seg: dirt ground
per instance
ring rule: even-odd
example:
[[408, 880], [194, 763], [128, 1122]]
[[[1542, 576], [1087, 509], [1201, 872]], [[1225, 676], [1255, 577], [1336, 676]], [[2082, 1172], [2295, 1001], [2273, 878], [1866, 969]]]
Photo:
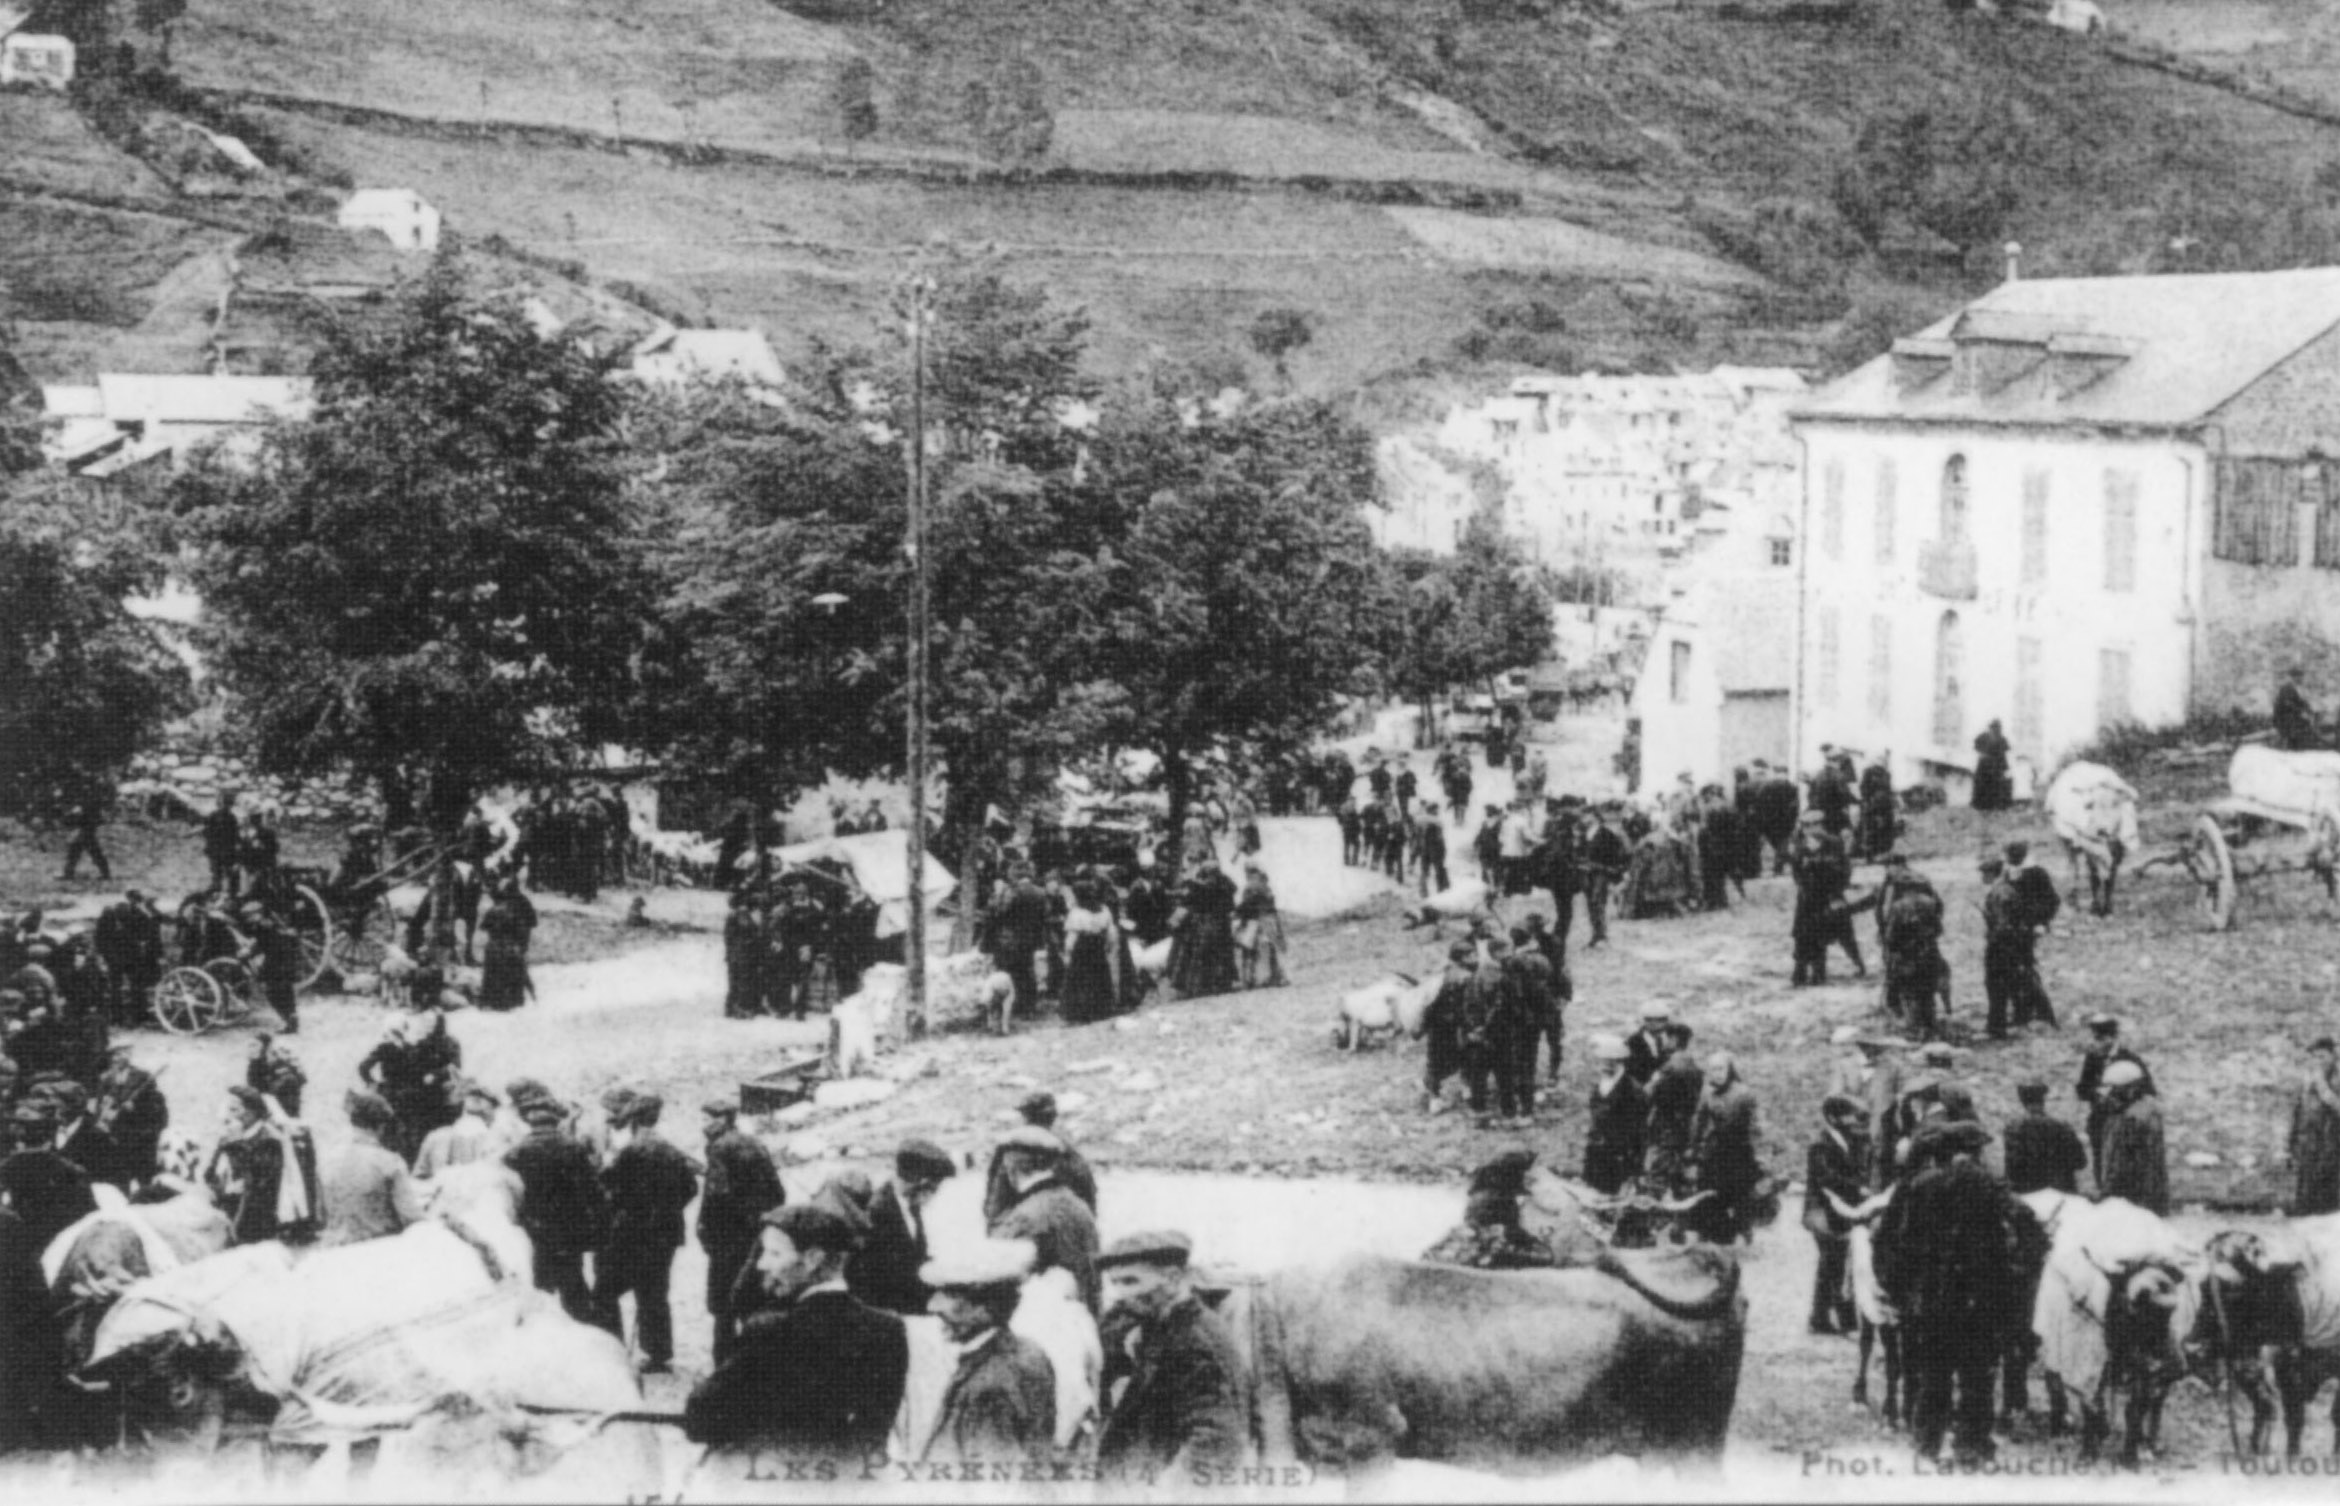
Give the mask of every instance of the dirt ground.
[[[845, 1165], [876, 1169], [901, 1137], [926, 1136], [977, 1166], [1022, 1091], [1045, 1085], [1066, 1102], [1065, 1128], [1103, 1170], [1106, 1237], [1146, 1224], [1183, 1222], [1216, 1259], [1267, 1266], [1365, 1248], [1416, 1249], [1458, 1212], [1468, 1168], [1516, 1144], [1569, 1171], [1581, 1155], [1590, 1032], [1628, 1029], [1643, 1001], [1662, 997], [1697, 1030], [1696, 1050], [1730, 1049], [1762, 1101], [1762, 1159], [1781, 1176], [1799, 1175], [1836, 1025], [1878, 1023], [1876, 985], [1843, 979], [1813, 990], [1788, 987], [1788, 880], [1760, 878], [1727, 913], [1612, 925], [1610, 945], [1587, 952], [1581, 917], [1574, 932], [1568, 1064], [1528, 1130], [1475, 1129], [1466, 1112], [1422, 1113], [1418, 1043], [1339, 1052], [1330, 1035], [1338, 994], [1394, 970], [1421, 976], [1439, 961], [1437, 938], [1402, 925], [1402, 896], [1340, 868], [1332, 822], [1297, 818], [1270, 829], [1279, 888], [1327, 894], [1381, 889], [1340, 914], [1290, 919], [1289, 988], [1151, 1006], [1109, 1023], [1069, 1029], [1047, 1016], [1007, 1039], [946, 1033], [907, 1050], [923, 1069], [884, 1102], [791, 1132], [766, 1124], [792, 1196], [805, 1196]], [[2042, 948], [2044, 974], [2065, 1028], [1960, 1053], [1958, 1067], [1991, 1125], [2013, 1113], [2015, 1078], [2039, 1070], [2068, 1118], [2084, 1014], [2102, 1007], [2119, 1014], [2162, 1085], [2181, 1202], [2283, 1192], [2276, 1157], [2304, 1040], [2336, 1024], [2333, 916], [2304, 876], [2250, 887], [2234, 932], [2206, 933], [2184, 884], [2162, 872], [2127, 882], [2113, 918], [2068, 913]], [[454, 1015], [469, 1068], [497, 1084], [531, 1074], [580, 1101], [621, 1080], [665, 1095], [672, 1139], [697, 1150], [696, 1106], [820, 1039], [822, 1022], [724, 1021], [717, 897], [667, 890], [648, 896], [652, 926], [627, 927], [622, 892], [585, 907], [548, 900], [537, 1004], [510, 1016]], [[1848, 1405], [1853, 1346], [1803, 1332], [1812, 1254], [1793, 1198], [1746, 1255], [1752, 1326], [1731, 1472], [1803, 1493], [1832, 1478], [1844, 1489], [1922, 1490], [1904, 1442]], [[1914, 816], [1905, 845], [1945, 894], [1958, 1021], [1980, 1027], [1978, 850], [2018, 835], [2045, 836], [2028, 811], [1984, 818], [1964, 809]], [[298, 1050], [311, 1078], [308, 1113], [327, 1152], [346, 1134], [339, 1097], [388, 1017], [371, 999], [305, 1000]], [[142, 1061], [162, 1070], [177, 1121], [208, 1133], [243, 1062], [246, 1030], [195, 1040], [134, 1032]], [[2186, 1495], [2217, 1479], [2225, 1412], [2217, 1398], [2190, 1382], [2172, 1398], [2161, 1479]], [[116, 876], [170, 894], [193, 883], [191, 831], [113, 831]], [[686, 1249], [675, 1271], [680, 1373], [650, 1382], [653, 1405], [676, 1403], [707, 1364], [703, 1263]], [[55, 844], [0, 843], [0, 905], [98, 899], [107, 891], [55, 883]], [[973, 1234], [974, 1175], [950, 1186], [934, 1222], [938, 1244]], [[2183, 825], [2197, 792], [2185, 787], [2147, 821], [2149, 850]], [[2073, 1451], [2018, 1432], [2009, 1457], [2061, 1470]], [[1554, 764], [1590, 780], [1598, 738], [1552, 747]], [[301, 832], [286, 844], [296, 862], [322, 856], [328, 838]], [[2198, 1234], [2251, 1216], [2194, 1210], [2184, 1223]], [[2036, 1494], [2036, 1477], [2012, 1476], [1976, 1488]], [[1856, 1479], [1848, 1461], [1880, 1461]]]

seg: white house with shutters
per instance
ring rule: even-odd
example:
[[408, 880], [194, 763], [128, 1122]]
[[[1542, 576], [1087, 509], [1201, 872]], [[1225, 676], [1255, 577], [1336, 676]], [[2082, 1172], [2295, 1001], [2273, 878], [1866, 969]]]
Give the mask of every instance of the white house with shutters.
[[2113, 723], [2171, 724], [2197, 711], [2266, 708], [2285, 668], [2304, 667], [2318, 709], [2329, 714], [2340, 693], [2340, 267], [2251, 274], [2011, 281], [1851, 373], [1799, 407], [1794, 424], [1804, 449], [1797, 657], [1791, 716], [1798, 763], [1811, 768], [1823, 742], [1892, 754], [1896, 780], [1939, 777], [1959, 795], [1975, 763], [1973, 740], [1993, 718], [2040, 779]]

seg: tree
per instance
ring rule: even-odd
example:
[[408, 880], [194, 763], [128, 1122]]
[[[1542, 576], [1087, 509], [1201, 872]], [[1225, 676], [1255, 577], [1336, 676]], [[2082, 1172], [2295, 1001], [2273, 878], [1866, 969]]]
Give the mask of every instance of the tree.
[[67, 481], [32, 470], [22, 447], [5, 440], [22, 426], [0, 412], [0, 481], [0, 816], [54, 818], [83, 798], [109, 799], [133, 755], [151, 746], [167, 721], [192, 706], [188, 672], [150, 623], [131, 614], [126, 600], [162, 584], [153, 518], [135, 509], [96, 507]]
[[834, 84], [833, 102], [838, 112], [843, 135], [849, 147], [875, 136], [879, 125], [879, 115], [874, 95], [875, 77], [874, 69], [866, 57], [854, 56], [842, 64]]
[[1110, 725], [1117, 744], [1151, 750], [1161, 761], [1170, 805], [1172, 858], [1202, 770], [1213, 757], [1299, 746], [1330, 722], [1342, 696], [1363, 689], [1374, 668], [1373, 625], [1382, 598], [1383, 559], [1371, 541], [1361, 506], [1378, 485], [1370, 436], [1327, 404], [1307, 400], [1247, 406], [1224, 418], [1163, 401], [1134, 399], [1116, 406], [1101, 425], [1084, 489], [1098, 513], [1114, 521], [1113, 601], [1097, 665], [1119, 694]]
[[1383, 615], [1384, 650], [1399, 694], [1422, 705], [1422, 738], [1435, 738], [1435, 698], [1461, 684], [1486, 684], [1506, 670], [1531, 666], [1546, 657], [1552, 641], [1551, 596], [1529, 563], [1490, 516], [1481, 513], [1467, 525], [1453, 557], [1443, 558], [1415, 550], [1393, 556]]
[[648, 603], [637, 509], [630, 504], [620, 438], [626, 398], [610, 378], [612, 362], [569, 335], [540, 336], [513, 300], [482, 300], [449, 253], [372, 324], [335, 324], [314, 361], [315, 414], [268, 431], [255, 466], [199, 465], [178, 486], [213, 663], [249, 719], [254, 756], [266, 772], [307, 776], [350, 767], [375, 781], [393, 807], [420, 789], [422, 819], [446, 845], [481, 791], [571, 767], [582, 751], [652, 729], [642, 716], [636, 672]]
[[1248, 335], [1253, 349], [1270, 362], [1281, 384], [1289, 391], [1291, 381], [1287, 365], [1290, 355], [1312, 343], [1314, 331], [1312, 319], [1305, 311], [1285, 306], [1263, 310], [1250, 325]]

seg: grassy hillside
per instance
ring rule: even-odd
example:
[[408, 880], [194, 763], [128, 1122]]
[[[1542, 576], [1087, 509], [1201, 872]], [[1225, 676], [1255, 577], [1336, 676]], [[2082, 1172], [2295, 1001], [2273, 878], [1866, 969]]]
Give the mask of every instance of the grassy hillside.
[[[2034, 272], [2112, 271], [2154, 264], [2172, 239], [2214, 224], [2214, 254], [2243, 266], [2340, 258], [2315, 173], [2340, 152], [2340, 131], [2121, 61], [2100, 46], [2042, 28], [1871, 0], [1832, 22], [1524, 4], [1492, 22], [1425, 0], [1098, 0], [1078, 6], [987, 0], [898, 0], [857, 20], [819, 20], [761, 0], [431, 0], [390, 8], [342, 0], [195, 0], [172, 53], [178, 75], [263, 128], [279, 158], [312, 183], [415, 186], [471, 238], [494, 236], [698, 320], [763, 324], [789, 350], [815, 335], [859, 337], [893, 278], [922, 255], [986, 256], [1091, 308], [1106, 364], [1121, 369], [1166, 357], [1250, 364], [1243, 329], [1263, 308], [1300, 307], [1318, 331], [1291, 369], [1304, 388], [1346, 390], [1515, 369], [1740, 360], [1832, 367], [1970, 294], [1996, 276], [1998, 241], [2021, 238]], [[137, 164], [91, 165], [48, 127], [0, 133], [0, 183], [38, 153], [54, 178], [136, 174]], [[1875, 165], [1905, 162], [1878, 143], [1919, 143], [1923, 182], [1881, 184]], [[869, 103], [849, 141], [844, 97], [862, 71]], [[91, 330], [117, 329], [136, 300], [119, 296]], [[0, 241], [22, 206], [0, 199]], [[280, 210], [241, 205], [256, 230]]]

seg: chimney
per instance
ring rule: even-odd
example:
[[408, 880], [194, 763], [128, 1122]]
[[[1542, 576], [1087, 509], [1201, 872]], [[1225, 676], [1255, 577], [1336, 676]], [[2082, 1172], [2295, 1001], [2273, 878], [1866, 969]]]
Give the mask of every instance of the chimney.
[[2020, 280], [2022, 246], [2018, 241], [2009, 240], [2003, 247], [2005, 263], [2005, 281], [2010, 284]]

